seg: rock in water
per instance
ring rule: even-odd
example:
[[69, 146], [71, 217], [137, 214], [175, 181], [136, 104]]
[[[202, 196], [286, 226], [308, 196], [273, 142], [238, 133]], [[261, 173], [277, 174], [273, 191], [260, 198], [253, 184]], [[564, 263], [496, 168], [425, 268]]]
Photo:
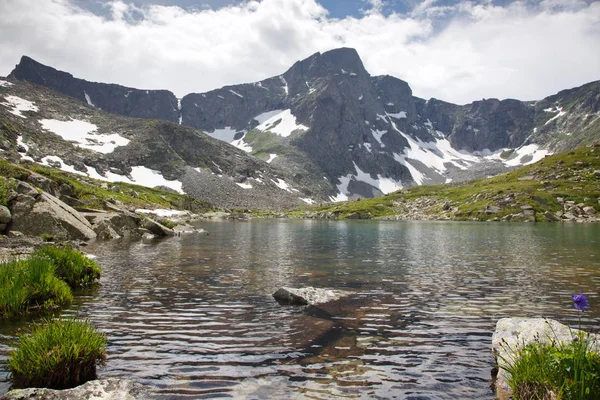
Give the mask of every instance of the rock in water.
[[[511, 395], [511, 391], [508, 382], [510, 374], [502, 368], [514, 360], [519, 350], [532, 343], [571, 342], [576, 335], [581, 332], [579, 330], [570, 328], [554, 320], [543, 318], [502, 318], [497, 323], [495, 331], [492, 337], [492, 349], [498, 365], [498, 373], [495, 384], [497, 396], [499, 400], [509, 399]], [[592, 342], [592, 350], [596, 351], [600, 350], [600, 335], [590, 334], [589, 338]]]
[[17, 390], [12, 390], [0, 398], [0, 400], [75, 400], [87, 399], [108, 400], [134, 400], [147, 398], [146, 392], [146, 388], [129, 380], [117, 379], [112, 378], [108, 379], [90, 381], [73, 389], [57, 390], [42, 388], [33, 388]]
[[286, 305], [313, 305], [331, 302], [349, 295], [350, 293], [346, 291], [324, 289], [311, 287], [303, 288], [296, 288], [282, 287], [275, 292], [273, 296], [279, 304]]

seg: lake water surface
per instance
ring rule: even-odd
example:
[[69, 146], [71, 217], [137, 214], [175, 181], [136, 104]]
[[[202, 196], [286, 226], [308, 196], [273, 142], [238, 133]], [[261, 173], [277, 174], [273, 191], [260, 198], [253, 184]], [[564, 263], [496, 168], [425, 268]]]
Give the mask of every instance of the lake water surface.
[[[204, 222], [210, 236], [191, 235], [151, 242], [96, 242], [84, 250], [95, 255], [104, 272], [99, 288], [79, 298], [65, 314], [89, 318], [108, 338], [108, 361], [100, 370], [100, 377], [120, 376], [154, 387], [157, 398], [386, 398], [409, 399], [492, 399], [490, 372], [493, 365], [491, 338], [497, 319], [509, 316], [548, 317], [577, 326], [579, 316], [573, 308], [570, 294], [582, 291], [589, 296], [591, 310], [583, 315], [583, 327], [598, 329], [600, 320], [600, 225], [488, 223], [267, 220], [251, 222]], [[334, 311], [279, 306], [270, 295], [280, 286], [335, 288], [354, 292], [346, 306]], [[17, 328], [27, 326], [25, 322], [0, 326], [0, 362], [4, 361]], [[8, 390], [6, 366], [0, 364], [0, 394]]]

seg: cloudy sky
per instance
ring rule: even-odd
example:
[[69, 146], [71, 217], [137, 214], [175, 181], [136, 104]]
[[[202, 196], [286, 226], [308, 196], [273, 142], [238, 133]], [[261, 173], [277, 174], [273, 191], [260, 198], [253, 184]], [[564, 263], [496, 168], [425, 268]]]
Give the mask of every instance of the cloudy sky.
[[407, 81], [417, 96], [463, 103], [491, 97], [527, 100], [538, 99], [600, 78], [600, 0], [305, 0], [128, 0], [110, 1], [88, 0], [0, 0], [0, 75], [7, 75], [23, 54], [87, 80], [116, 83], [146, 89], [170, 89], [180, 96], [192, 92], [202, 92], [230, 84], [252, 82], [283, 73], [297, 60], [338, 47], [355, 47], [371, 75], [389, 74]]

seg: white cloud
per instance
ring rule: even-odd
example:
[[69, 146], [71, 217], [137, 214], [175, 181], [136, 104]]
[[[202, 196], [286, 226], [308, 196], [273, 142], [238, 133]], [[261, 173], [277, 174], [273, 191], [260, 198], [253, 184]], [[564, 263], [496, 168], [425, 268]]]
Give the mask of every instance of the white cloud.
[[356, 47], [371, 75], [389, 74], [408, 81], [416, 95], [463, 103], [486, 97], [537, 99], [599, 78], [600, 64], [600, 3], [580, 0], [544, 0], [537, 4], [523, 0], [501, 7], [489, 2], [462, 2], [452, 6], [440, 6], [437, 0], [425, 0], [409, 14], [381, 14], [386, 1], [366, 0], [371, 9], [360, 18], [331, 19], [327, 17], [327, 12], [316, 0], [276, 0], [246, 1], [238, 5], [217, 9], [185, 10], [181, 8], [155, 5], [137, 8], [121, 1], [107, 2], [109, 17], [98, 16], [77, 7], [77, 1], [59, 0], [2, 0], [0, 4], [0, 13], [3, 17], [0, 26], [0, 74], [7, 74], [23, 54], [87, 80], [113, 82], [133, 87], [171, 89], [178, 95], [209, 90], [229, 84], [257, 81], [283, 72], [295, 62], [316, 52], [343, 46]]

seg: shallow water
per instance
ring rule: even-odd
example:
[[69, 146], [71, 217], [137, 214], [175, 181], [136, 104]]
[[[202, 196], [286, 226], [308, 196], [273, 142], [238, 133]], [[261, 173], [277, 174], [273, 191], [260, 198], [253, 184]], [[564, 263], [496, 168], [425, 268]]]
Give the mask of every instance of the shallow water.
[[[104, 269], [100, 287], [80, 298], [66, 313], [88, 318], [109, 337], [107, 364], [100, 369], [100, 377], [121, 376], [152, 386], [159, 398], [323, 398], [492, 399], [490, 372], [492, 367], [491, 336], [497, 319], [508, 316], [550, 317], [577, 326], [579, 315], [573, 310], [570, 294], [582, 291], [588, 295], [592, 309], [583, 315], [583, 326], [596, 329], [600, 320], [600, 292], [600, 225], [341, 221], [256, 221], [203, 223], [210, 236], [192, 235], [152, 242], [99, 242], [86, 248]], [[354, 291], [347, 307], [332, 312], [280, 306], [269, 295], [280, 286], [302, 287], [307, 285]], [[16, 329], [25, 327], [25, 321], [0, 326], [0, 361], [4, 361]], [[0, 368], [0, 394], [8, 389], [4, 364]]]

